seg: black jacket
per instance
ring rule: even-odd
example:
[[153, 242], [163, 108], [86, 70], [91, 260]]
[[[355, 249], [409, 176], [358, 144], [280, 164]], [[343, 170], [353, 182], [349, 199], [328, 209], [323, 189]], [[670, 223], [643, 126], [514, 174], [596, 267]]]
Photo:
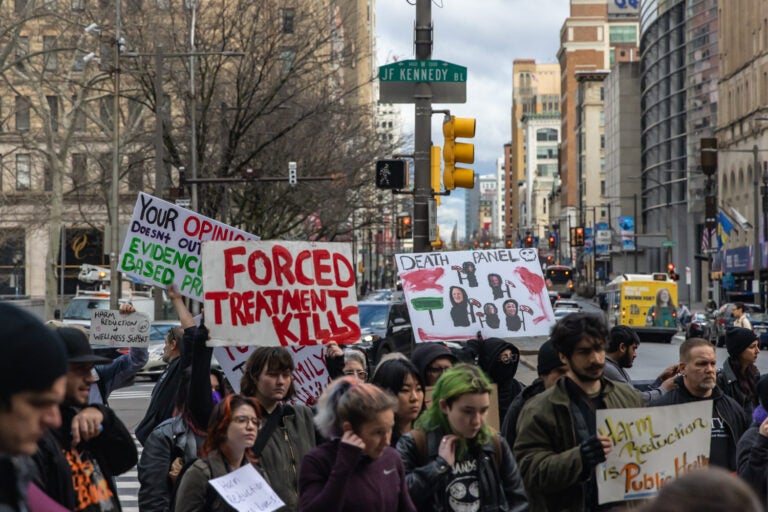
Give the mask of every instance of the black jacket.
[[[522, 391], [525, 386], [515, 378], [520, 356], [518, 348], [514, 345], [499, 338], [489, 338], [481, 340], [475, 339], [468, 340], [464, 348], [476, 357], [477, 365], [497, 384], [499, 413], [500, 419], [505, 417], [507, 410], [515, 397]], [[505, 364], [498, 360], [499, 355], [506, 349], [513, 351], [510, 361]]]
[[738, 475], [751, 486], [765, 506], [768, 496], [768, 438], [759, 434], [759, 425], [752, 425], [744, 434], [739, 441], [737, 448], [737, 457]]
[[[747, 415], [751, 415], [757, 404], [757, 398], [756, 391], [749, 394], [742, 388], [736, 373], [729, 358], [724, 362], [722, 370], [717, 373], [717, 387], [721, 389], [724, 393], [732, 398], [741, 405]], [[753, 367], [755, 366], [750, 366], [747, 370], [747, 378], [751, 380], [751, 388], [755, 391], [757, 382], [760, 376], [760, 372]]]
[[504, 436], [510, 446], [514, 446], [516, 435], [517, 422], [523, 407], [527, 401], [545, 390], [544, 384], [541, 378], [536, 378], [530, 385], [526, 387], [514, 398], [502, 420], [502, 424], [500, 433]]
[[[38, 445], [38, 449], [33, 458], [35, 463], [35, 482], [46, 495], [73, 511], [78, 503], [72, 483], [72, 473], [64, 452], [64, 447], [69, 447], [72, 441], [71, 428], [71, 421], [80, 409], [63, 405], [60, 408], [63, 423], [58, 429], [46, 431]], [[137, 452], [136, 447], [127, 428], [110, 408], [91, 403], [88, 407], [97, 407], [104, 415], [103, 430], [97, 437], [81, 443], [78, 447], [87, 457], [91, 457], [97, 461], [112, 492], [118, 497], [113, 478], [131, 469], [137, 463]]]
[[0, 455], [0, 512], [26, 512], [27, 508], [27, 487], [31, 479], [30, 470], [31, 463], [28, 457], [24, 456], [10, 457], [6, 455]]
[[[719, 388], [715, 387], [712, 392], [711, 397], [707, 398], [713, 400], [714, 406], [719, 414], [725, 422], [731, 436], [735, 454], [736, 446], [741, 437], [749, 427], [750, 423], [750, 419], [739, 404], [734, 400], [728, 396]], [[696, 397], [689, 392], [685, 386], [683, 377], [679, 376], [675, 381], [677, 388], [654, 400], [648, 404], [650, 407], [688, 403], [703, 400], [700, 398]], [[735, 471], [737, 467], [731, 467], [730, 470]]]
[[[481, 511], [503, 511], [528, 512], [528, 503], [519, 469], [510, 449], [504, 438], [499, 437], [499, 446], [502, 451], [500, 468], [496, 469], [496, 457], [493, 441], [482, 447], [483, 454], [478, 462], [479, 489], [482, 500]], [[427, 433], [427, 465], [418, 467], [422, 457], [411, 434], [406, 434], [399, 440], [397, 448], [403, 460], [409, 492], [413, 502], [419, 511], [440, 512], [449, 509], [445, 507], [447, 481], [450, 477], [449, 473], [439, 473], [436, 459], [440, 442], [443, 436], [443, 432], [433, 431]]]

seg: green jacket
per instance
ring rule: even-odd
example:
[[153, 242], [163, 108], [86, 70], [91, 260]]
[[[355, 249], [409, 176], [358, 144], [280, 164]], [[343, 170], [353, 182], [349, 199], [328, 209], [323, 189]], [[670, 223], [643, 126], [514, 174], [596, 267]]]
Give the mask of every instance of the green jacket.
[[[518, 422], [517, 435], [513, 451], [518, 462], [529, 498], [531, 511], [554, 512], [565, 511], [586, 512], [584, 486], [589, 482], [584, 474], [577, 433], [573, 423], [570, 407], [571, 400], [565, 386], [565, 377], [553, 387], [534, 397], [524, 406]], [[638, 408], [644, 405], [639, 393], [631, 386], [602, 378], [603, 398], [607, 408]]]

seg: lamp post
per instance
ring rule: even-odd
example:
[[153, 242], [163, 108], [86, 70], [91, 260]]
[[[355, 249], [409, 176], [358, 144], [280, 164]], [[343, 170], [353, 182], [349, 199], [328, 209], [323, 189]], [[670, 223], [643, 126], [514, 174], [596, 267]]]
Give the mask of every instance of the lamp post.
[[119, 100], [120, 90], [120, 55], [122, 47], [121, 34], [121, 10], [122, 4], [121, 0], [117, 0], [116, 5], [115, 37], [114, 44], [114, 78], [113, 117], [113, 152], [110, 203], [110, 250], [110, 309], [115, 310], [119, 308], [120, 280], [118, 275], [119, 235], [119, 169], [120, 159], [119, 136], [119, 114], [120, 104]]

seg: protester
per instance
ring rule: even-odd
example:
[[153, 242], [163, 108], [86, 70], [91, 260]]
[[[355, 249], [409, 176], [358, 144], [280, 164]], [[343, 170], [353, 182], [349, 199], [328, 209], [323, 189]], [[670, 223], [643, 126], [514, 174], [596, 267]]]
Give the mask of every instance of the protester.
[[464, 347], [476, 356], [477, 364], [497, 385], [497, 397], [499, 417], [504, 418], [509, 407], [515, 397], [526, 387], [519, 381], [515, 377], [519, 363], [519, 350], [514, 345], [499, 338], [491, 338], [483, 339], [479, 337], [468, 341]]
[[410, 495], [418, 509], [433, 511], [484, 510], [528, 511], [528, 503], [517, 464], [506, 441], [487, 425], [486, 420], [490, 404], [492, 387], [490, 381], [478, 367], [466, 364], [459, 364], [443, 374], [435, 385], [431, 405], [416, 422], [415, 429], [401, 438], [396, 447], [403, 458]]
[[423, 381], [415, 366], [408, 359], [394, 358], [380, 363], [377, 367], [371, 383], [392, 394], [397, 398], [397, 405], [394, 416], [395, 422], [391, 438], [391, 446], [395, 447], [400, 437], [412, 430], [414, 422], [424, 409], [424, 386]]
[[750, 329], [733, 327], [726, 331], [726, 345], [728, 356], [721, 371], [717, 373], [717, 387], [740, 404], [747, 414], [751, 416], [754, 409], [758, 404], [756, 385], [761, 373], [755, 364], [760, 352], [758, 336]]
[[409, 496], [402, 462], [397, 451], [390, 446], [390, 437], [394, 424], [394, 410], [397, 402], [392, 395], [372, 384], [360, 383], [356, 378], [348, 376], [333, 381], [321, 395], [315, 420], [319, 430], [329, 441], [311, 450], [305, 457], [301, 465], [300, 484], [300, 505], [303, 512], [347, 511], [388, 512], [416, 510]]
[[29, 457], [35, 453], [38, 443], [47, 429], [58, 428], [62, 422], [59, 405], [65, 397], [67, 367], [65, 350], [59, 336], [31, 314], [14, 306], [0, 303], [0, 322], [4, 328], [0, 345], [0, 509], [4, 512], [22, 512], [27, 510], [29, 492], [40, 492], [35, 486], [30, 490], [31, 464]]
[[241, 383], [241, 394], [255, 398], [261, 406], [264, 424], [257, 442], [252, 451], [254, 458], [260, 461], [274, 490], [286, 505], [288, 510], [298, 510], [299, 503], [298, 488], [299, 469], [304, 456], [316, 445], [316, 439], [311, 409], [303, 405], [290, 405], [284, 402], [291, 399], [295, 394], [293, 379], [294, 362], [288, 350], [282, 347], [258, 347], [252, 352], [247, 361]]
[[768, 375], [763, 375], [759, 380], [756, 387], [759, 400], [759, 404], [754, 410], [752, 416], [752, 424], [740, 438], [737, 445], [737, 463], [739, 476], [744, 479], [761, 498], [764, 503], [768, 503]]
[[453, 354], [449, 348], [441, 343], [433, 342], [418, 344], [412, 353], [411, 360], [418, 370], [426, 386], [434, 386], [436, 382], [443, 372], [450, 368], [459, 361], [457, 356]]
[[[604, 374], [606, 378], [633, 386], [631, 378], [624, 368], [632, 368], [640, 342], [640, 340], [635, 330], [630, 327], [622, 325], [616, 325], [610, 331], [606, 351]], [[662, 372], [648, 390], [639, 392], [646, 404], [674, 388], [674, 379], [677, 373], [678, 365], [674, 364]]]
[[595, 410], [639, 407], [643, 405], [640, 395], [630, 386], [604, 378], [605, 352], [608, 331], [602, 317], [585, 313], [573, 313], [556, 322], [550, 338], [561, 359], [568, 367], [567, 374], [552, 387], [528, 401], [519, 416], [514, 452], [518, 459], [531, 504], [531, 509], [537, 511], [561, 510], [578, 511], [592, 511], [605, 509], [597, 505], [597, 492], [594, 468], [605, 460], [611, 449], [611, 439], [597, 434]]
[[190, 364], [188, 350], [184, 349], [185, 341], [189, 347], [196, 330], [195, 320], [183, 302], [183, 298], [177, 286], [172, 284], [167, 288], [166, 293], [176, 309], [181, 325], [180, 327], [173, 327], [166, 337], [163, 352], [163, 361], [169, 364], [153, 389], [151, 398], [144, 417], [135, 429], [136, 437], [143, 445], [153, 429], [163, 421], [173, 416], [176, 399], [184, 368]]
[[345, 376], [351, 376], [356, 378], [361, 383], [366, 381], [368, 374], [367, 369], [368, 367], [366, 358], [363, 352], [354, 348], [347, 348], [344, 352], [344, 366], [342, 371]]
[[510, 405], [503, 419], [501, 431], [510, 446], [514, 446], [518, 419], [523, 406], [533, 397], [550, 388], [563, 376], [567, 373], [567, 366], [561, 361], [557, 352], [553, 346], [551, 340], [547, 340], [538, 350], [537, 369], [538, 377], [528, 386], [523, 389], [521, 393], [517, 395]]
[[230, 395], [215, 405], [209, 424], [206, 439], [201, 452], [202, 458], [195, 461], [181, 476], [174, 512], [211, 512], [234, 511], [209, 484], [209, 480], [223, 476], [241, 467], [254, 462], [249, 450], [255, 443], [261, 423], [261, 414], [259, 405], [252, 399], [241, 395]]
[[81, 330], [65, 327], [56, 330], [64, 342], [68, 366], [65, 398], [59, 409], [62, 419], [61, 426], [46, 432], [38, 444], [38, 449], [34, 456], [35, 466], [35, 482], [43, 492], [68, 509], [89, 512], [121, 509], [113, 478], [132, 468], [137, 463], [137, 451], [128, 429], [110, 408], [99, 404], [88, 404], [90, 389], [93, 382], [92, 369], [95, 364], [110, 361], [94, 354], [85, 335]]
[[764, 508], [752, 491], [744, 482], [722, 469], [714, 467], [692, 471], [665, 483], [654, 500], [642, 508], [641, 512], [763, 512]]
[[691, 312], [684, 303], [680, 303], [678, 307], [677, 315], [679, 323], [683, 331], [685, 331], [686, 326], [691, 317]]
[[713, 400], [709, 465], [718, 466], [736, 472], [736, 444], [749, 425], [749, 418], [740, 405], [716, 386], [716, 362], [715, 349], [708, 340], [701, 338], [689, 338], [680, 345], [680, 376], [676, 378], [677, 388], [650, 402], [650, 407], [688, 403], [704, 400]]
[[743, 302], [736, 302], [733, 306], [732, 314], [734, 318], [733, 327], [738, 327], [748, 329], [753, 329], [751, 323], [746, 314], [749, 310]]

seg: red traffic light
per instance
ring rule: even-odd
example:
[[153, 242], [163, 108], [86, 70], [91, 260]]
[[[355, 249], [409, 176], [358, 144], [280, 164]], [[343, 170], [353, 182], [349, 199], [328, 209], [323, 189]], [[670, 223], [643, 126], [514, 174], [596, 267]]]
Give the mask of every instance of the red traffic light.
[[667, 271], [670, 273], [673, 273], [675, 270], [675, 265], [672, 263], [668, 263], [667, 267]]

